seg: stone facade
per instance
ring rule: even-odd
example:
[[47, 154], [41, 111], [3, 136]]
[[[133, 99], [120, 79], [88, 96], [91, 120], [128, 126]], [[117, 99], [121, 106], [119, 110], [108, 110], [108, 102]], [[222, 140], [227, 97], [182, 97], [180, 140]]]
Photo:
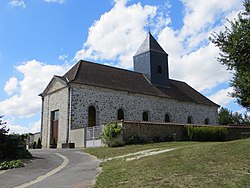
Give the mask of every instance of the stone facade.
[[48, 148], [50, 143], [51, 137], [51, 113], [52, 111], [59, 110], [59, 118], [58, 137], [58, 147], [61, 147], [61, 144], [66, 142], [67, 137], [68, 121], [69, 116], [68, 105], [69, 105], [68, 100], [68, 87], [63, 84], [59, 81], [53, 77], [52, 81], [49, 86], [47, 93], [43, 98], [43, 103], [42, 124], [42, 145], [44, 148]]
[[117, 117], [118, 109], [122, 109], [124, 112], [124, 119], [131, 121], [142, 121], [142, 114], [144, 111], [148, 112], [149, 117], [149, 121], [154, 122], [165, 122], [165, 115], [168, 114], [171, 122], [178, 123], [187, 123], [188, 116], [192, 116], [193, 124], [204, 124], [205, 119], [209, 117], [210, 124], [217, 124], [217, 107], [215, 106], [201, 105], [193, 103], [183, 102], [152, 96], [126, 92], [127, 91], [119, 91], [103, 88], [99, 88], [91, 86], [81, 85], [74, 85], [71, 90], [72, 94], [72, 102], [71, 129], [81, 128], [87, 126], [88, 122], [88, 107], [93, 105], [96, 109], [96, 115], [97, 125], [101, 125], [106, 123], [110, 121], [116, 121]]

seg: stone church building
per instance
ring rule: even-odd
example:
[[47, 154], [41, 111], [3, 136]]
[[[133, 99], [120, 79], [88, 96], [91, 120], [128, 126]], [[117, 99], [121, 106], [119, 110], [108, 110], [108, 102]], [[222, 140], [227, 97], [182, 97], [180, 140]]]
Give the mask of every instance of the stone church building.
[[217, 124], [217, 110], [219, 106], [201, 94], [184, 82], [174, 80], [169, 78], [168, 55], [162, 48], [150, 33], [149, 33], [137, 52], [133, 58], [134, 62], [134, 71], [131, 71], [81, 60], [75, 65], [63, 76], [54, 76], [48, 85], [40, 96], [42, 97], [42, 142], [43, 147], [48, 148], [52, 137], [57, 143], [57, 147], [62, 147], [62, 143], [66, 143], [70, 142], [75, 143], [76, 147], [80, 147], [84, 146], [84, 128], [88, 126], [96, 126], [104, 124], [108, 122], [123, 119], [129, 121], [171, 122], [175, 123], [204, 124]]

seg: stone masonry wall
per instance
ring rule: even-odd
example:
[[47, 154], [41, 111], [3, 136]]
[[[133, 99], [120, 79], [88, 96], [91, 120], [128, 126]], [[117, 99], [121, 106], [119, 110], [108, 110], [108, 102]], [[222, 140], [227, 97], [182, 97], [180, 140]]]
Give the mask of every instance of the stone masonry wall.
[[152, 96], [137, 94], [124, 91], [114, 90], [90, 86], [82, 85], [72, 85], [72, 91], [71, 124], [71, 128], [74, 129], [83, 127], [87, 126], [88, 122], [88, 110], [89, 106], [94, 106], [96, 109], [96, 113], [97, 125], [104, 124], [108, 122], [117, 120], [117, 113], [120, 108], [124, 111], [124, 119], [131, 121], [142, 121], [142, 113], [147, 110], [149, 117], [149, 121], [154, 122], [164, 122], [165, 118], [165, 114], [169, 114], [171, 122], [185, 124], [187, 121], [188, 116], [192, 116], [193, 124], [204, 124], [205, 118], [209, 118], [211, 124], [217, 124], [217, 107], [213, 106], [202, 105], [193, 103], [186, 102], [182, 102], [165, 98], [161, 98]]
[[42, 141], [42, 144], [43, 148], [49, 148], [50, 141], [51, 137], [51, 112], [57, 110], [59, 110], [59, 116], [58, 137], [58, 142], [57, 147], [61, 149], [61, 144], [66, 142], [66, 137], [68, 121], [68, 88], [57, 82], [52, 82], [50, 90], [48, 91], [51, 91], [44, 96], [43, 117]]

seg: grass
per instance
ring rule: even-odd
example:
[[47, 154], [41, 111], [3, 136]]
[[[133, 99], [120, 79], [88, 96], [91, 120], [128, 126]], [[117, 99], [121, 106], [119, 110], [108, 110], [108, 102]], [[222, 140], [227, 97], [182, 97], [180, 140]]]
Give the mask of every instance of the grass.
[[96, 187], [250, 187], [250, 139], [241, 140], [226, 142], [170, 142], [150, 144], [140, 145], [134, 145], [116, 148], [89, 148], [84, 151], [96, 156], [100, 159], [104, 159], [135, 152], [155, 148], [160, 148], [164, 149], [171, 148], [178, 148], [176, 150], [131, 161], [126, 161], [123, 159], [117, 159], [101, 163], [102, 173], [97, 177]]

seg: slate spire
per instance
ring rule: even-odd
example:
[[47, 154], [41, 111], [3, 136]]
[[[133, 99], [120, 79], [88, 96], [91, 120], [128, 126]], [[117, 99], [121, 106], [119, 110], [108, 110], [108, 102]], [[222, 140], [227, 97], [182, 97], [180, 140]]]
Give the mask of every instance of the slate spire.
[[143, 42], [134, 56], [137, 56], [138, 55], [146, 52], [153, 51], [160, 53], [167, 54], [162, 48], [152, 35], [150, 32], [149, 32], [146, 37], [144, 41]]
[[146, 38], [141, 45], [136, 53], [133, 58], [134, 60], [134, 71], [137, 72], [143, 73], [150, 82], [151, 84], [160, 86], [165, 87], [169, 87], [169, 83], [168, 62], [168, 55], [159, 44], [155, 39], [150, 32], [149, 32], [146, 37]]

